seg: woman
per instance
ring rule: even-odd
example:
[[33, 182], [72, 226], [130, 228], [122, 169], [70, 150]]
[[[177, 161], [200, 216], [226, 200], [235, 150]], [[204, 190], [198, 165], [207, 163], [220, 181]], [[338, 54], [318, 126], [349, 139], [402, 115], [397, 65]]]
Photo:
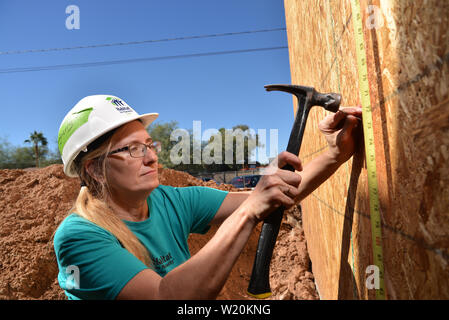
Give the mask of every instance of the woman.
[[[290, 207], [308, 195], [336, 171], [338, 167], [352, 156], [355, 148], [355, 130], [361, 116], [361, 108], [344, 108], [320, 121], [320, 128], [328, 141], [329, 149], [311, 161], [304, 170], [297, 156], [285, 151], [278, 156], [278, 167], [291, 164], [298, 172], [277, 169], [272, 174], [263, 176], [252, 192], [229, 192], [203, 187], [176, 188], [159, 184], [157, 170], [158, 166], [157, 147], [145, 129], [158, 114], [139, 115], [121, 99], [113, 96], [96, 95], [84, 98], [67, 114], [60, 127], [58, 141], [66, 175], [81, 178], [82, 186], [72, 212], [61, 224], [55, 233], [54, 244], [59, 270], [58, 280], [69, 299], [212, 299], [217, 297], [254, 228], [278, 206]], [[187, 240], [190, 233], [206, 233], [211, 224], [221, 224], [215, 235], [195, 256], [190, 257]]]

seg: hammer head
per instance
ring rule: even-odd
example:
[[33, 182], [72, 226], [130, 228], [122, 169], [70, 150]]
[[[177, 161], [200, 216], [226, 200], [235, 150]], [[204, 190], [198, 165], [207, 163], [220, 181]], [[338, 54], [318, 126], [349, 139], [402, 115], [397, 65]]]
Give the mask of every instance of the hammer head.
[[274, 85], [265, 85], [266, 91], [282, 91], [287, 92], [293, 94], [297, 97], [298, 101], [298, 108], [310, 108], [313, 106], [319, 106], [323, 107], [327, 110], [333, 112], [337, 112], [339, 108], [341, 100], [341, 95], [336, 93], [319, 93], [312, 87], [293, 85], [276, 84]]

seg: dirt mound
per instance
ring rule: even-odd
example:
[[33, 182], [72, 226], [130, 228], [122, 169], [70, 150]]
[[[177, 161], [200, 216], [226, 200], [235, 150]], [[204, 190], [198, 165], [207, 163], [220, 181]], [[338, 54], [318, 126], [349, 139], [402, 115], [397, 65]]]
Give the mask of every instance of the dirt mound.
[[[57, 266], [53, 248], [52, 235], [61, 221], [65, 218], [79, 191], [79, 180], [66, 177], [62, 170], [62, 165], [54, 165], [38, 170], [0, 170], [0, 257], [0, 299], [66, 299], [64, 292], [60, 288], [57, 281]], [[300, 223], [300, 211], [295, 207], [288, 211], [281, 228], [271, 267], [271, 284], [274, 293], [272, 299], [318, 299], [310, 269], [305, 239]], [[251, 299], [246, 292], [258, 239], [259, 232], [254, 232], [232, 272], [224, 288], [220, 294], [218, 299]], [[176, 186], [205, 186], [232, 191], [239, 191], [230, 185], [216, 185], [213, 181], [203, 182], [183, 172], [160, 168], [159, 173], [161, 184]], [[213, 228], [207, 235], [192, 235], [188, 240], [193, 255], [212, 237], [217, 228]]]
[[79, 180], [67, 178], [63, 173], [61, 165], [54, 165], [40, 170], [0, 170], [0, 222], [1, 226], [0, 243], [1, 268], [0, 279], [0, 299], [64, 299], [65, 295], [59, 288], [57, 281], [57, 267], [51, 239], [56, 228], [66, 215], [79, 191]]
[[165, 168], [159, 168], [159, 180], [161, 184], [166, 185], [178, 187], [197, 186], [205, 186], [227, 191], [239, 191], [243, 189], [238, 189], [229, 184], [222, 184], [218, 185], [212, 180], [205, 182], [192, 176], [188, 173]]

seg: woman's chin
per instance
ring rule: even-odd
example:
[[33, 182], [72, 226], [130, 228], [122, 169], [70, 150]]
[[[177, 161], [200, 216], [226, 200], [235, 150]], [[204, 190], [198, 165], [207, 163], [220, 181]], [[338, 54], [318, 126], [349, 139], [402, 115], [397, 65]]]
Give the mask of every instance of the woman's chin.
[[156, 177], [155, 179], [150, 179], [147, 181], [146, 181], [143, 183], [142, 184], [143, 189], [150, 191], [152, 191], [158, 187], [159, 185], [159, 180], [157, 176]]

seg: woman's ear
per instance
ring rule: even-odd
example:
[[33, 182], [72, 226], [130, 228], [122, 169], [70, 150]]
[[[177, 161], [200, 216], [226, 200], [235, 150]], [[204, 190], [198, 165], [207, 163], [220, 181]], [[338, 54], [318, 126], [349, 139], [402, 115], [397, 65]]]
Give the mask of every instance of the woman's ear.
[[100, 183], [104, 183], [104, 177], [101, 171], [101, 170], [98, 159], [90, 159], [85, 162], [85, 169], [88, 174], [95, 180]]

